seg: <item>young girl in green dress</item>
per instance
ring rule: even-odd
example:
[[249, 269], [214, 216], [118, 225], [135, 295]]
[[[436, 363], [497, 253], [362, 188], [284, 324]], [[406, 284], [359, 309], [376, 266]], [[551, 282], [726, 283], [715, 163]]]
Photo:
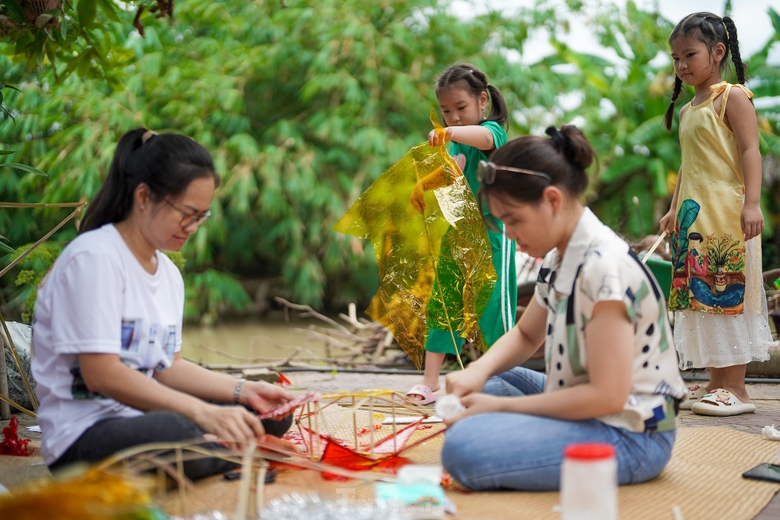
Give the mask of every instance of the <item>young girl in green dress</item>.
[[[477, 171], [480, 161], [485, 161], [493, 151], [507, 142], [507, 135], [503, 127], [508, 121], [508, 110], [500, 90], [489, 83], [484, 73], [472, 64], [459, 63], [448, 67], [441, 75], [436, 84], [436, 93], [446, 125], [444, 132], [433, 131], [428, 135], [430, 146], [439, 146], [445, 141], [451, 142], [449, 152], [460, 166], [474, 194], [479, 190]], [[494, 267], [498, 275], [497, 283], [479, 323], [488, 347], [515, 325], [517, 290], [515, 266], [515, 243], [502, 231], [488, 231]], [[436, 392], [439, 388], [439, 372], [446, 353], [454, 354], [456, 346], [460, 351], [464, 340], [456, 337], [456, 345], [449, 331], [429, 328], [426, 344], [425, 369], [422, 383], [414, 386], [407, 394], [417, 399], [422, 405], [436, 401]], [[423, 197], [424, 191], [442, 186], [423, 182], [419, 183], [412, 195], [411, 203], [420, 210], [424, 207]], [[489, 103], [490, 111], [486, 118], [485, 112]]]

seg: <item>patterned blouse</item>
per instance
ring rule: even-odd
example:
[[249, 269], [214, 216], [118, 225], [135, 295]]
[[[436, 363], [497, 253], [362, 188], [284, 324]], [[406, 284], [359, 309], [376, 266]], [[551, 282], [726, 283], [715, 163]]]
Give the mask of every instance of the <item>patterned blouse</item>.
[[601, 222], [589, 209], [585, 208], [561, 258], [556, 248], [546, 255], [537, 282], [535, 296], [539, 304], [547, 309], [547, 334], [545, 342], [545, 355], [547, 378], [545, 392], [552, 392], [589, 382], [586, 340], [586, 327], [592, 318], [594, 306], [603, 300], [624, 302], [627, 316], [634, 328], [634, 343], [625, 347], [633, 349], [632, 386], [622, 412], [596, 418], [607, 424], [635, 432], [671, 430], [675, 428], [677, 405], [685, 394], [686, 388], [679, 373], [671, 328], [667, 316], [664, 298], [655, 278], [630, 249], [627, 243]]

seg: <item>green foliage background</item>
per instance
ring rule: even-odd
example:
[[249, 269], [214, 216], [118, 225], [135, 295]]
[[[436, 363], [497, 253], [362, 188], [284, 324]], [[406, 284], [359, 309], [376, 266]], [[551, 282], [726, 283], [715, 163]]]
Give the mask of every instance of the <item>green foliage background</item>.
[[[12, 168], [0, 168], [0, 200], [27, 202], [67, 202], [91, 199], [101, 184], [119, 136], [136, 126], [187, 134], [211, 150], [223, 181], [211, 208], [214, 215], [186, 246], [187, 317], [214, 320], [225, 310], [248, 311], [252, 302], [245, 289], [251, 280], [270, 279], [275, 293], [317, 307], [342, 306], [349, 301], [367, 302], [376, 287], [376, 269], [370, 247], [329, 229], [368, 185], [411, 147], [424, 141], [430, 127], [428, 112], [437, 105], [432, 86], [440, 71], [455, 61], [473, 61], [502, 90], [513, 113], [509, 135], [540, 134], [547, 125], [573, 122], [583, 128], [599, 152], [600, 165], [587, 200], [607, 224], [632, 239], [653, 231], [667, 206], [680, 160], [676, 132], [667, 134], [660, 123], [672, 90], [671, 66], [656, 56], [668, 56], [667, 38], [674, 24], [653, 12], [645, 12], [629, 1], [624, 9], [600, 7], [591, 27], [602, 44], [619, 56], [618, 64], [568, 48], [559, 38], [584, 2], [570, 1], [566, 10], [545, 3], [510, 15], [493, 12], [466, 20], [453, 16], [446, 0], [287, 0], [288, 8], [275, 1], [224, 0], [219, 2], [177, 1], [175, 21], [145, 17], [146, 38], [133, 31], [131, 12], [112, 11], [104, 1], [81, 28], [80, 1], [72, 14], [59, 14], [72, 31], [41, 42], [35, 31], [17, 32], [0, 46], [0, 81], [19, 87], [20, 92], [6, 91], [4, 102], [17, 122], [0, 115], [0, 150], [13, 151], [0, 161], [24, 163], [49, 173], [47, 179]], [[765, 156], [765, 203], [768, 225], [780, 224], [780, 204], [778, 116], [780, 105], [760, 108], [761, 153]], [[34, 241], [68, 214], [63, 210], [0, 210], [0, 232], [16, 247]], [[770, 11], [776, 34], [748, 62], [752, 79], [749, 85], [759, 98], [780, 93], [780, 71], [766, 62], [769, 50], [780, 38], [780, 16]], [[556, 53], [531, 65], [518, 63], [532, 31], [546, 28]], [[780, 264], [773, 238], [776, 227], [767, 232], [766, 262]], [[75, 237], [75, 227], [67, 226], [54, 238], [63, 242]], [[5, 280], [5, 298], [20, 302], [18, 290]], [[687, 92], [678, 108], [691, 98]]]

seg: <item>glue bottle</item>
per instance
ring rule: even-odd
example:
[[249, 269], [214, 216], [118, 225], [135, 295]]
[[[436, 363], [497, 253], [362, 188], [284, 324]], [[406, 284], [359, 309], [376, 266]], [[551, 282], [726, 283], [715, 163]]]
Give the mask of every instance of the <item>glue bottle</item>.
[[565, 448], [561, 472], [560, 493], [562, 520], [618, 520], [618, 490], [617, 465], [614, 446], [606, 443], [571, 444]]

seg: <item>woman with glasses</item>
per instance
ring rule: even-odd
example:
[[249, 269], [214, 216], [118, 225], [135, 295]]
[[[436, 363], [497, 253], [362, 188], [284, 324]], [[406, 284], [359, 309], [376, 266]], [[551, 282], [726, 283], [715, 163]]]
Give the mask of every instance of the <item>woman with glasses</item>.
[[[181, 358], [184, 287], [181, 273], [162, 251], [178, 251], [210, 216], [209, 207], [219, 180], [209, 153], [191, 138], [174, 134], [160, 134], [141, 128], [126, 133], [117, 145], [107, 179], [87, 209], [76, 238], [64, 250], [40, 286], [35, 310], [33, 371], [39, 403], [38, 418], [42, 428], [42, 453], [52, 471], [78, 461], [95, 462], [126, 448], [147, 443], [198, 440], [206, 435], [220, 442], [205, 445], [218, 450], [222, 444], [237, 453], [245, 442], [267, 433], [279, 436], [289, 428], [291, 420], [261, 421], [251, 410], [262, 413], [289, 401], [294, 396], [269, 383], [239, 380], [207, 370]], [[216, 458], [184, 462], [184, 471], [193, 480], [230, 469], [235, 465]], [[213, 405], [206, 401], [236, 404], [232, 406]]]
[[[467, 410], [450, 420], [442, 455], [443, 463], [455, 479], [472, 489], [558, 490], [564, 447], [574, 443], [606, 442], [615, 446], [619, 484], [639, 483], [656, 477], [668, 462], [675, 438], [675, 416], [686, 389], [680, 376], [662, 292], [652, 274], [631, 251], [628, 245], [579, 201], [588, 183], [586, 169], [594, 162], [595, 152], [581, 131], [572, 125], [546, 129], [550, 137], [526, 136], [507, 142], [482, 167], [479, 200], [489, 210], [488, 227], [500, 220], [520, 249], [535, 257], [545, 257], [533, 299], [515, 327], [465, 370], [447, 375], [447, 391], [459, 397]], [[519, 367], [543, 344], [545, 348], [546, 374]]]

